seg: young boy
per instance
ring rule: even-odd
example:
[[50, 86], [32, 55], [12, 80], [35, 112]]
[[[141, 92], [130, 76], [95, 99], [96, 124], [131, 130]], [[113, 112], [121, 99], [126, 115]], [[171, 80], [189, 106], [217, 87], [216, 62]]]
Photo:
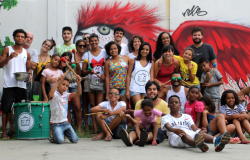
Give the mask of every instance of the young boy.
[[68, 26], [64, 26], [66, 27], [63, 27], [62, 32], [62, 36], [64, 43], [60, 45], [57, 45], [54, 49], [54, 54], [59, 54], [61, 56], [64, 52], [71, 51], [74, 49], [76, 49], [75, 44], [72, 44], [71, 41], [72, 37], [73, 39], [72, 28]]
[[77, 87], [77, 92], [69, 93], [67, 92], [69, 84], [69, 80], [65, 79], [64, 80], [64, 76], [60, 76], [62, 77], [59, 77], [57, 82], [54, 87], [53, 87], [49, 93], [50, 102], [51, 114], [50, 123], [51, 129], [53, 133], [54, 139], [52, 140], [56, 143], [60, 144], [64, 142], [64, 135], [67, 136], [71, 143], [77, 143], [78, 139], [78, 137], [71, 125], [69, 123], [67, 118], [68, 108], [68, 101], [70, 101], [72, 97], [80, 96], [82, 92], [81, 85], [81, 77], [79, 76], [75, 77], [77, 78], [77, 83], [78, 89]]
[[[218, 103], [220, 99], [220, 90], [221, 92], [220, 85], [221, 85], [225, 82], [223, 82], [223, 77], [219, 71], [220, 70], [213, 68], [212, 70], [210, 67], [210, 63], [208, 59], [204, 57], [199, 60], [199, 65], [203, 72], [201, 76], [201, 87], [203, 92], [204, 90], [204, 96], [208, 96], [212, 98], [215, 103], [216, 109], [218, 112], [219, 108], [219, 103]], [[211, 76], [213, 69], [214, 71], [212, 78], [211, 77]], [[210, 79], [211, 78], [211, 81], [212, 82], [208, 83]]]
[[123, 55], [128, 55], [129, 53], [128, 45], [123, 43], [122, 44], [122, 40], [123, 38], [125, 33], [123, 29], [124, 28], [118, 27], [114, 29], [114, 42], [115, 42], [121, 46], [122, 48], [120, 53], [121, 57]]
[[190, 115], [184, 114], [179, 113], [179, 109], [181, 106], [180, 102], [180, 98], [176, 95], [172, 95], [168, 100], [169, 104], [168, 105], [170, 109], [170, 114], [167, 115], [162, 117], [161, 122], [161, 126], [162, 130], [167, 130], [167, 134], [169, 138], [169, 145], [172, 147], [182, 148], [187, 147], [198, 147], [202, 152], [206, 152], [209, 148], [205, 143], [214, 143], [215, 145], [215, 151], [217, 152], [222, 151], [225, 146], [230, 140], [230, 136], [229, 132], [225, 132], [220, 136], [216, 138], [212, 137], [212, 136], [205, 133], [196, 127]]

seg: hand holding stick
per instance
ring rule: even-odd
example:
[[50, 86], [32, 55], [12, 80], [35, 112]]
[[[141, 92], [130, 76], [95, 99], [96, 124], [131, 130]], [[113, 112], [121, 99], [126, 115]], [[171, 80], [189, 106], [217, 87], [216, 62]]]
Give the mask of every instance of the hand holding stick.
[[77, 75], [74, 71], [66, 61], [66, 60], [63, 56], [61, 59], [62, 62], [66, 62], [65, 63], [70, 70], [72, 71], [75, 76], [77, 76]]
[[215, 62], [213, 65], [213, 70], [210, 78], [208, 83], [210, 84], [211, 80], [212, 79], [215, 68], [217, 65]]
[[94, 74], [96, 74], [101, 80], [101, 76], [99, 75], [94, 71], [91, 69], [93, 68], [89, 67], [88, 68], [89, 71], [93, 71]]
[[[70, 69], [66, 71], [63, 75], [64, 77], [70, 72], [68, 71], [72, 71]], [[77, 66], [74, 64], [72, 64], [71, 67], [74, 68]]]
[[107, 128], [111, 134], [112, 136], [113, 134], [109, 127], [105, 121], [104, 119], [103, 121], [105, 124]]

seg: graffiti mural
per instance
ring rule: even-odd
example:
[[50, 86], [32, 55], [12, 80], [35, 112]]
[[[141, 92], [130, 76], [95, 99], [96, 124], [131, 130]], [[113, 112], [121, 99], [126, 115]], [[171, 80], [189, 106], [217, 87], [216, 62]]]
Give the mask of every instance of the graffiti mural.
[[128, 43], [131, 38], [135, 35], [140, 35], [148, 42], [152, 45], [153, 51], [155, 46], [155, 41], [159, 33], [166, 30], [156, 24], [166, 18], [163, 16], [157, 15], [156, 12], [158, 8], [149, 8], [146, 4], [136, 5], [129, 2], [125, 5], [121, 5], [121, 2], [117, 2], [105, 4], [99, 2], [91, 8], [91, 2], [87, 5], [81, 7], [78, 11], [78, 15], [77, 22], [78, 26], [76, 34], [74, 38], [74, 42], [82, 38], [83, 33], [94, 33], [98, 34], [100, 41], [100, 46], [103, 47], [108, 42], [114, 39], [113, 35], [113, 31], [115, 27], [122, 27], [125, 31], [125, 36], [123, 39], [123, 43]]

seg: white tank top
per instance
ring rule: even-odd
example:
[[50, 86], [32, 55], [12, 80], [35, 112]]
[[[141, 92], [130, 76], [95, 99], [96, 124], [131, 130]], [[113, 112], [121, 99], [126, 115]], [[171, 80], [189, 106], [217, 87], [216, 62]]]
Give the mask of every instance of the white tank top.
[[[4, 83], [3, 88], [17, 87], [26, 89], [26, 82], [22, 81], [16, 81], [14, 74], [14, 73], [19, 72], [27, 72], [26, 69], [27, 56], [27, 52], [23, 47], [22, 52], [22, 53], [10, 60], [4, 67]], [[8, 46], [9, 50], [9, 55], [7, 56], [10, 56], [12, 52], [15, 52], [12, 46]]]
[[130, 83], [129, 90], [133, 92], [144, 93], [146, 93], [145, 88], [146, 83], [150, 80], [150, 72], [152, 64], [153, 63], [148, 62], [146, 66], [144, 68], [140, 63], [140, 61], [135, 60], [135, 64], [134, 69], [131, 75], [131, 79]]
[[172, 90], [169, 90], [165, 101], [168, 103], [169, 96], [170, 98], [172, 95], [176, 95], [180, 98], [181, 106], [179, 113], [180, 111], [180, 113], [184, 113], [185, 110], [184, 109], [185, 104], [187, 101], [185, 93], [185, 89], [184, 88], [186, 87], [182, 86], [181, 85], [181, 90], [177, 93], [173, 91], [172, 85], [170, 85], [171, 89]]

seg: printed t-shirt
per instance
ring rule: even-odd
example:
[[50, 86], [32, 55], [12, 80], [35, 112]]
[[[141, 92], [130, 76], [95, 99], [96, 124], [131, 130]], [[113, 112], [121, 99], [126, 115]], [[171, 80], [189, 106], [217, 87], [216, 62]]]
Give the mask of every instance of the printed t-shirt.
[[[63, 74], [62, 70], [57, 69], [56, 71], [50, 70], [48, 67], [46, 70], [45, 68], [41, 74], [46, 77], [44, 78], [47, 79], [51, 77], [53, 74], [53, 78], [59, 78], [62, 74], [63, 76]], [[55, 81], [54, 83], [50, 83], [51, 88], [53, 88], [53, 87], [56, 83]]]

